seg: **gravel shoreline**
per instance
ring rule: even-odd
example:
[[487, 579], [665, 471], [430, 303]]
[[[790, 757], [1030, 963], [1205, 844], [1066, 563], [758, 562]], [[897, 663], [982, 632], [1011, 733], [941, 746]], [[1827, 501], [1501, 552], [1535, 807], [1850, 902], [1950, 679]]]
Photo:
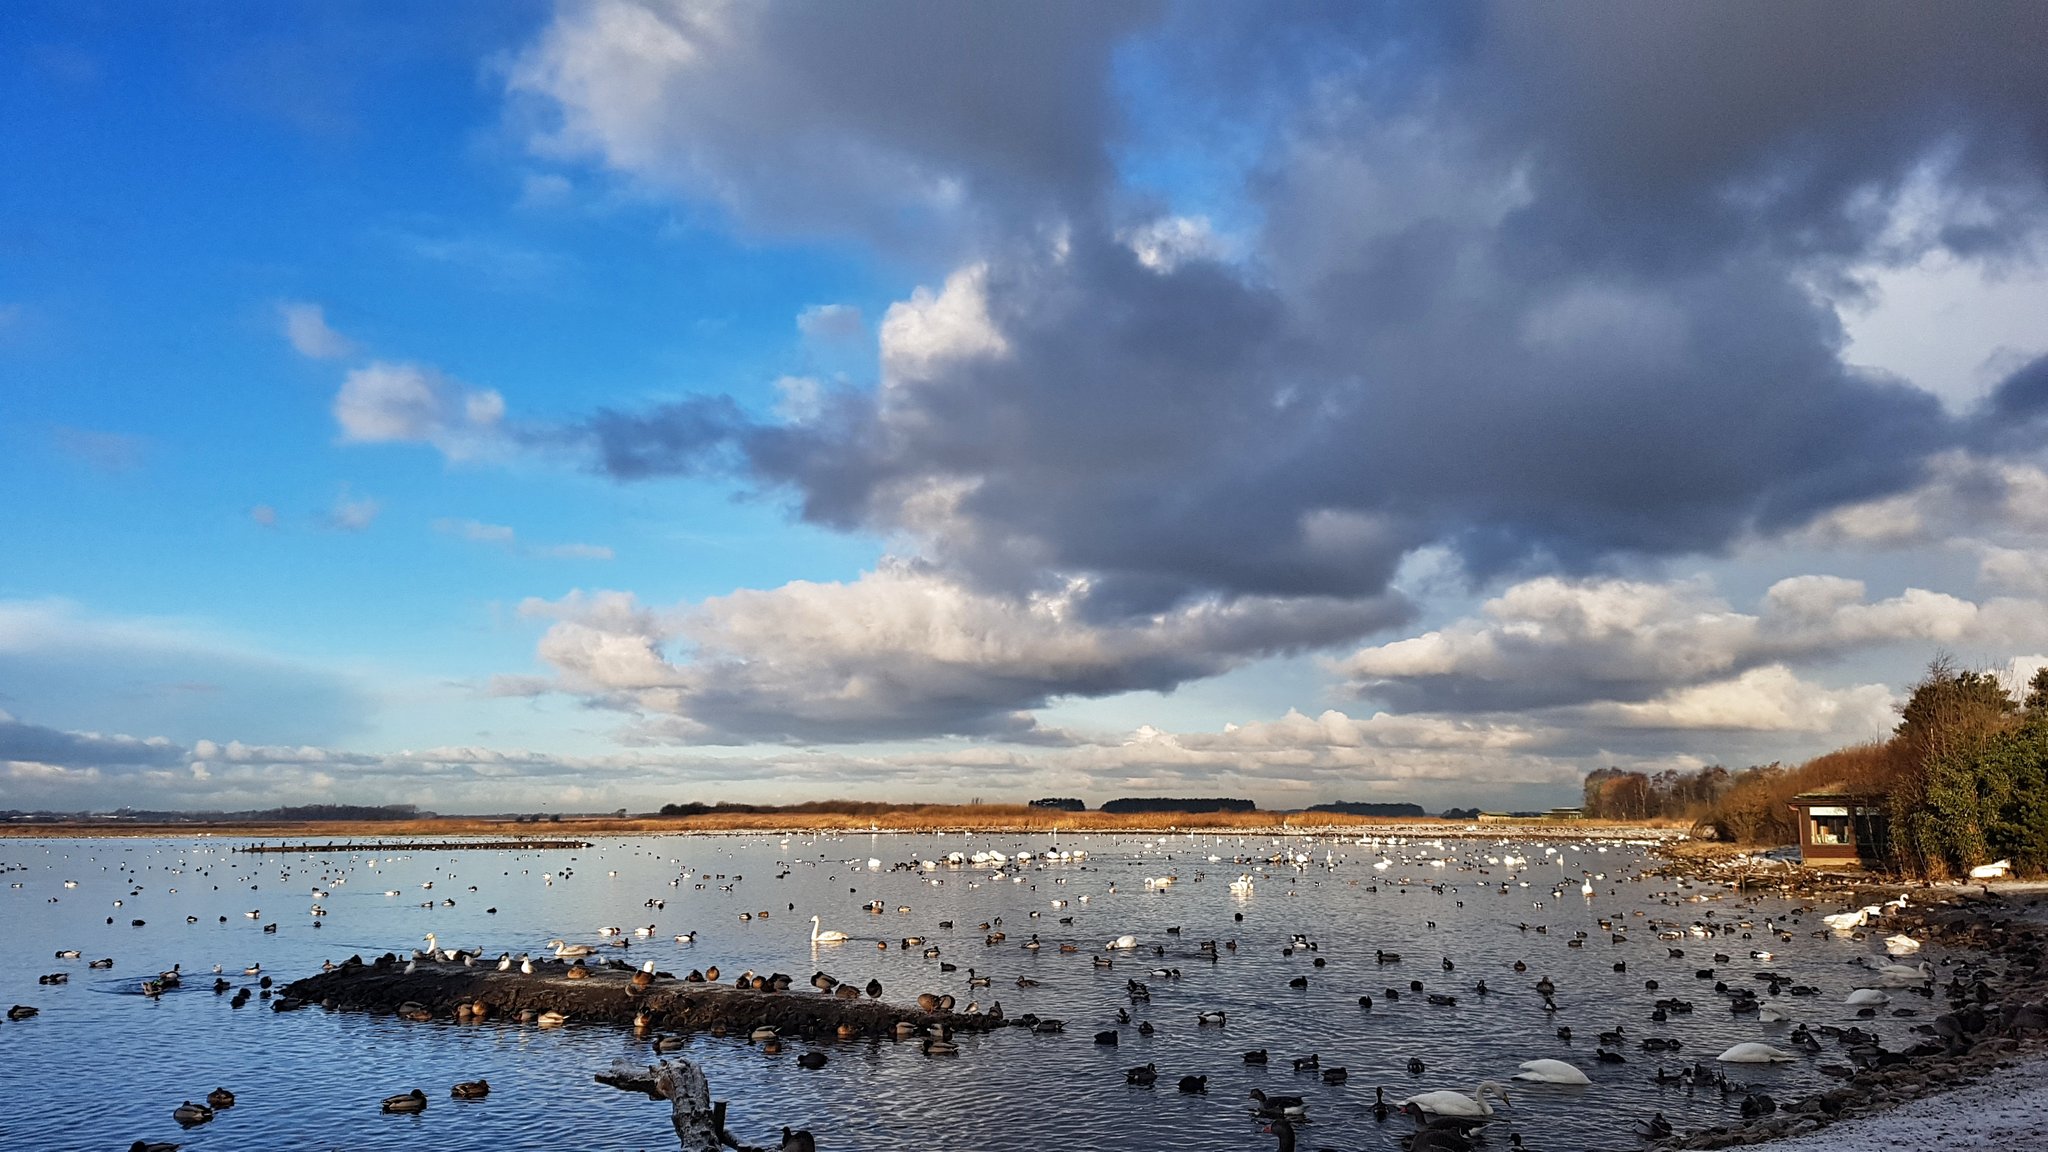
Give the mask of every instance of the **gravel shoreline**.
[[1827, 906], [1856, 907], [1883, 901], [1885, 892], [1906, 894], [1908, 902], [1854, 935], [1905, 932], [1919, 940], [1940, 942], [1974, 957], [1958, 963], [1935, 988], [1936, 1000], [1948, 1009], [1917, 1028], [1918, 1042], [1900, 1052], [1842, 1035], [1828, 1058], [1839, 1084], [1813, 1095], [1776, 1101], [1765, 1113], [1735, 1124], [1686, 1129], [1647, 1144], [1652, 1149], [1716, 1149], [1749, 1145], [1796, 1152], [1882, 1147], [1950, 1150], [2035, 1147], [2048, 1135], [2048, 937], [2042, 884], [1886, 885], [1874, 877], [1814, 873], [1795, 867], [1770, 867], [1753, 857], [1737, 856], [1672, 868]]
[[1912, 1101], [1886, 1112], [1848, 1119], [1804, 1135], [1777, 1140], [1760, 1146], [1775, 1152], [1841, 1152], [1846, 1149], [1892, 1148], [1903, 1149], [1939, 1149], [1950, 1152], [2040, 1147], [2048, 1137], [2048, 1058], [2035, 1058], [2010, 1064], [1971, 1084]]

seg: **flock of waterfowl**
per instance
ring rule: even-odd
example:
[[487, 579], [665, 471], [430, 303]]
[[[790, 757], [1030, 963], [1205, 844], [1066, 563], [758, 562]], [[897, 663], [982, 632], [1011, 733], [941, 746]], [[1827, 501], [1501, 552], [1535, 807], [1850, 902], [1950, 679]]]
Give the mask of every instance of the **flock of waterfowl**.
[[[893, 862], [787, 854], [774, 865], [773, 883], [814, 869], [803, 894], [820, 912], [799, 914], [795, 900], [731, 911], [743, 891], [742, 874], [677, 866], [669, 887], [727, 898], [686, 904], [695, 923], [684, 932], [659, 927], [671, 895], [644, 897], [651, 923], [568, 930], [525, 948], [448, 947], [434, 930], [400, 962], [581, 979], [595, 969], [626, 969], [639, 989], [667, 976], [653, 958], [628, 964], [629, 949], [663, 947], [665, 958], [758, 953], [763, 974], [745, 970], [736, 986], [769, 995], [790, 994], [794, 979], [771, 970], [795, 943], [820, 961], [808, 983], [824, 996], [882, 999], [880, 975], [826, 971], [886, 954], [901, 998], [939, 1021], [896, 1024], [885, 1039], [911, 1042], [924, 1058], [960, 1057], [984, 1042], [964, 1039], [946, 1018], [1058, 1036], [1074, 1017], [1102, 1013], [1087, 1031], [1100, 1049], [1164, 1039], [1168, 1019], [1153, 1020], [1155, 996], [1176, 1006], [1173, 1059], [1195, 1066], [1163, 1071], [1157, 1058], [1117, 1071], [1125, 1085], [1147, 1089], [1163, 1078], [1187, 1096], [1206, 1096], [1217, 1071], [1189, 1053], [1229, 1045], [1245, 1018], [1286, 1019], [1284, 1004], [1266, 1012], [1243, 1005], [1347, 984], [1361, 1016], [1352, 1048], [1383, 1050], [1393, 1036], [1364, 1018], [1394, 1011], [1478, 1008], [1486, 1018], [1544, 1019], [1556, 1038], [1551, 1052], [1503, 1059], [1496, 1076], [1576, 1098], [1614, 1080], [1588, 1070], [1681, 1055], [1696, 1000], [1660, 990], [1658, 981], [1690, 977], [1728, 1019], [1751, 1021], [1760, 1039], [1710, 1047], [1715, 1059], [1625, 1073], [1640, 1083], [1706, 1093], [1747, 1113], [1776, 1106], [1761, 1086], [1732, 1081], [1718, 1066], [1806, 1062], [1832, 1040], [1849, 1061], [1880, 1043], [1875, 1032], [1786, 1007], [1820, 1003], [1822, 976], [1792, 977], [1776, 962], [1801, 933], [1864, 940], [1901, 901], [1854, 909], [1854, 922], [1801, 905], [1760, 910], [1738, 893], [1677, 880], [1604, 908], [1618, 885], [1644, 882], [1622, 864], [1601, 868], [1602, 844], [1527, 847], [1487, 841], [1275, 840], [1261, 851], [1250, 837], [1110, 843], [1123, 857], [1106, 868], [1083, 852], [957, 852]], [[1510, 1107], [1508, 1086], [1482, 1078], [1474, 1089], [1373, 1090], [1371, 1104], [1355, 1102], [1352, 1070], [1309, 1050], [1269, 1058], [1322, 1086], [1314, 1097], [1251, 1087], [1245, 1112], [1285, 1151], [1304, 1130], [1408, 1116], [1410, 1152], [1458, 1152]], [[1421, 931], [1398, 938], [1359, 924], [1360, 941], [1321, 940], [1289, 906], [1319, 886], [1431, 897]], [[1931, 962], [1900, 963], [1920, 948], [1913, 936], [1892, 933], [1884, 961], [1860, 950], [1841, 1005], [1865, 1022], [1917, 1013], [1892, 997], [1932, 999], [1937, 974]], [[1597, 942], [1610, 951], [1615, 982], [1639, 978], [1656, 1003], [1641, 1021], [1614, 1017], [1611, 990], [1579, 978], [1573, 997], [1545, 968], [1546, 947], [1581, 950]], [[1496, 945], [1458, 955], [1431, 944], [1433, 979], [1383, 980], [1411, 965], [1393, 948], [1415, 950], [1483, 893]], [[1173, 895], [1202, 885], [1218, 869], [1224, 903], [1202, 909], [1203, 924], [1227, 930], [1198, 940], [1174, 923], [1119, 931], [1123, 896], [1160, 898], [1156, 908], [1196, 909]], [[850, 879], [849, 896], [886, 885], [897, 899], [870, 898], [855, 913], [895, 919], [888, 931], [831, 929], [815, 888]], [[323, 899], [376, 860], [279, 867], [277, 884], [312, 878], [311, 930], [322, 927]], [[1028, 1002], [1070, 996], [1069, 1010], [1008, 1013], [994, 995], [997, 980]], [[922, 913], [901, 896], [907, 885], [953, 886], [940, 914]], [[975, 889], [1043, 885], [1061, 894], [1021, 910], [1014, 896], [976, 895]], [[428, 1095], [416, 1088], [381, 1099], [382, 1112], [424, 1112]], [[149, 997], [179, 986], [185, 974], [177, 964], [135, 983]], [[187, 1127], [207, 1123], [222, 1104], [186, 1102], [173, 1116]], [[636, 1030], [658, 1054], [686, 1043], [641, 1021]], [[774, 1027], [750, 1030], [747, 1042], [772, 1055], [788, 1042]], [[795, 1061], [810, 1072], [827, 1066], [826, 1049], [812, 1036]], [[1247, 989], [1231, 968], [1257, 954], [1260, 985]], [[478, 1100], [491, 1090], [483, 1079], [454, 1084], [453, 1098]], [[1633, 1123], [1653, 1139], [1671, 1127], [1660, 1110]], [[567, 1023], [569, 1013], [534, 1009], [521, 1017], [545, 1027]], [[1422, 1050], [1395, 1064], [1422, 1078], [1435, 1060]], [[1264, 1070], [1269, 1049], [1237, 1050], [1241, 1068]], [[270, 1000], [272, 979], [257, 963], [241, 969]], [[717, 984], [725, 978], [716, 963], [678, 979]], [[440, 868], [418, 891], [459, 884], [455, 873]], [[573, 864], [541, 873], [545, 888], [577, 875]], [[809, 924], [808, 937], [792, 942], [776, 918]], [[722, 902], [740, 929], [716, 930], [711, 915]], [[1006, 971], [1005, 955], [1030, 954], [1026, 970]], [[955, 908], [1003, 907], [964, 922]], [[422, 910], [455, 906], [445, 894], [418, 905]], [[1099, 1006], [1108, 988], [1124, 1003], [1107, 1012]], [[1573, 1023], [1599, 1043], [1575, 1046]], [[1514, 922], [1498, 919], [1518, 898], [1522, 913]], [[214, 991], [234, 986], [216, 964]], [[37, 1013], [27, 1003], [8, 1013], [17, 1021]], [[1046, 966], [1057, 957], [1073, 957], [1074, 970]], [[255, 873], [220, 878], [260, 886]], [[237, 1008], [252, 995], [246, 982], [234, 994]], [[1576, 872], [1564, 864], [1567, 849], [1582, 859]], [[1129, 877], [1133, 866], [1162, 874]]]

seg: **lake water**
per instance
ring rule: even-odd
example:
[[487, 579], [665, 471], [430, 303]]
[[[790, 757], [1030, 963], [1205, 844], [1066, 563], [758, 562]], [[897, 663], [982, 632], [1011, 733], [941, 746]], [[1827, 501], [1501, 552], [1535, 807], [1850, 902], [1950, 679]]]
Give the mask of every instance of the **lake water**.
[[[1274, 1142], [1248, 1108], [1251, 1088], [1308, 1099], [1302, 1148], [1395, 1149], [1407, 1121], [1373, 1122], [1372, 1098], [1508, 1079], [1527, 1058], [1569, 1059], [1594, 1079], [1589, 1088], [1517, 1084], [1492, 1143], [1516, 1131], [1532, 1149], [1636, 1146], [1629, 1125], [1659, 1109], [1679, 1126], [1737, 1120], [1739, 1097], [1654, 1085], [1651, 1075], [1751, 1039], [1783, 1042], [1785, 1027], [1734, 1015], [1697, 969], [1763, 991], [1752, 973], [1772, 969], [1823, 990], [1817, 997], [1765, 999], [1799, 1022], [1870, 1027], [1901, 1047], [1915, 1019], [1860, 1020], [1842, 1003], [1877, 944], [1816, 935], [1818, 910], [1789, 925], [1790, 906], [1643, 875], [1641, 845], [1193, 836], [1061, 836], [1082, 861], [900, 870], [957, 851], [1043, 852], [1041, 837], [859, 835], [609, 838], [581, 851], [452, 851], [295, 855], [230, 854], [228, 839], [0, 840], [0, 1003], [36, 1005], [39, 1017], [0, 1024], [0, 1146], [34, 1149], [125, 1149], [136, 1139], [179, 1141], [188, 1149], [675, 1149], [666, 1105], [592, 1082], [615, 1057], [652, 1060], [648, 1043], [613, 1025], [417, 1024], [355, 1012], [274, 1013], [259, 999], [238, 1010], [210, 989], [216, 964], [237, 987], [310, 975], [326, 960], [417, 948], [431, 930], [445, 947], [540, 953], [551, 936], [597, 944], [600, 926], [656, 928], [619, 954], [669, 970], [784, 971], [803, 981], [817, 968], [859, 983], [879, 978], [894, 1003], [928, 990], [1067, 1021], [1064, 1034], [961, 1034], [958, 1060], [926, 1059], [915, 1045], [869, 1040], [832, 1045], [819, 1072], [735, 1038], [696, 1037], [682, 1054], [702, 1064], [740, 1139], [773, 1147], [782, 1124], [813, 1129], [821, 1149], [1264, 1149]], [[1824, 1084], [1814, 1065], [1842, 1059], [1832, 1047], [1779, 1066], [1727, 1065], [1730, 1074], [1783, 1098]], [[181, 1134], [170, 1113], [221, 1085], [240, 1095], [214, 1122]], [[1660, 941], [1654, 925], [1752, 921], [1751, 934]], [[380, 1099], [420, 1086], [432, 1103], [418, 1116], [381, 1115]], [[1290, 1059], [1312, 1053], [1351, 1074], [1342, 1086], [1291, 1069]], [[1623, 1026], [1627, 1064], [1596, 1063], [1597, 1032]], [[139, 994], [140, 981], [178, 963], [188, 979], [156, 1000]], [[482, 1101], [449, 1100], [449, 1085], [483, 1076], [494, 1090]], [[856, 940], [822, 947], [809, 942], [811, 914]], [[1161, 1073], [1155, 1088], [1127, 1086], [1122, 1069], [1152, 1061]], [[1658, 997], [1690, 998], [1698, 1011], [1651, 1022]], [[1092, 1043], [1122, 1007], [1133, 1013], [1116, 1048]], [[1143, 945], [1098, 969], [1105, 942], [1129, 932]], [[941, 948], [939, 961], [897, 945], [914, 934]], [[1642, 1052], [1645, 1037], [1682, 1039], [1675, 1055]], [[1209, 1076], [1205, 1097], [1175, 1090], [1184, 1074]], [[1432, 1006], [1408, 981], [1457, 997], [1456, 1006]], [[1554, 1015], [1532, 988], [1541, 975], [1556, 983]], [[1126, 978], [1150, 984], [1150, 1004], [1129, 1003]], [[1000, 917], [1007, 941], [989, 946], [980, 925]], [[1197, 950], [1206, 939], [1237, 942], [1212, 961]], [[1281, 851], [1309, 856], [1306, 867], [1262, 862]], [[1247, 1067], [1240, 1053], [1263, 1046], [1272, 1063]], [[1224, 1027], [1198, 1026], [1198, 1012], [1225, 1011]], [[1253, 894], [1233, 895], [1229, 881], [1253, 873]], [[1893, 1006], [1928, 1008], [1928, 1000], [1895, 992]], [[1767, 936], [1766, 919], [1789, 926], [1790, 942]], [[991, 987], [969, 989], [969, 966], [993, 978]], [[1283, 954], [1296, 934], [1318, 945]], [[1628, 933], [1614, 944], [1602, 918]]]

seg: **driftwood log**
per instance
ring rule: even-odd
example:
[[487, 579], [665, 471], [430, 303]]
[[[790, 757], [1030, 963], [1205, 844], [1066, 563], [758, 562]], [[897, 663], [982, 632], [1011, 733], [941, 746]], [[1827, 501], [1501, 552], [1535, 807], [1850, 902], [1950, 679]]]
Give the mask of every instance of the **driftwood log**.
[[670, 1100], [672, 1107], [672, 1122], [683, 1152], [715, 1152], [727, 1148], [748, 1152], [764, 1151], [741, 1143], [724, 1129], [726, 1103], [711, 1100], [707, 1077], [695, 1063], [684, 1059], [664, 1060], [653, 1065], [642, 1065], [620, 1057], [604, 1072], [596, 1074], [595, 1080], [624, 1090], [644, 1092], [653, 1098]]
[[655, 1067], [655, 1080], [661, 1094], [671, 1101], [673, 1125], [684, 1152], [718, 1152], [723, 1142], [723, 1108], [712, 1103], [707, 1079], [699, 1067], [687, 1060], [664, 1061]]

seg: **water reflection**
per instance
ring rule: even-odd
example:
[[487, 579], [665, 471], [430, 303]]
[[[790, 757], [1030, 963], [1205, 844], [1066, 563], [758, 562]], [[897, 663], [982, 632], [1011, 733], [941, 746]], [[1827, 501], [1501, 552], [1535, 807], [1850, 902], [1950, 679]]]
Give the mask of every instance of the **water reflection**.
[[[650, 1042], [608, 1025], [414, 1024], [356, 1013], [274, 1013], [257, 994], [236, 1009], [212, 970], [234, 991], [312, 973], [325, 961], [435, 945], [497, 957], [552, 954], [549, 940], [671, 970], [790, 971], [802, 996], [814, 970], [907, 1004], [923, 991], [1065, 1021], [1065, 1031], [960, 1034], [958, 1059], [927, 1059], [915, 1043], [870, 1039], [828, 1045], [823, 1069], [799, 1067], [800, 1043], [772, 1056], [741, 1039], [692, 1038], [682, 1053], [703, 1064], [737, 1134], [767, 1144], [784, 1123], [812, 1129], [825, 1149], [1114, 1148], [1269, 1149], [1249, 1091], [1303, 1097], [1302, 1147], [1394, 1148], [1406, 1122], [1373, 1120], [1375, 1087], [1391, 1098], [1509, 1078], [1525, 1059], [1565, 1059], [1588, 1073], [1588, 1086], [1513, 1083], [1505, 1124], [1535, 1148], [1632, 1146], [1628, 1122], [1659, 1109], [1679, 1124], [1736, 1120], [1740, 1097], [1655, 1083], [1653, 1075], [1753, 1039], [1780, 1042], [1791, 1022], [1861, 1024], [1899, 1045], [1912, 1018], [1859, 1019], [1843, 1001], [1876, 945], [1814, 935], [1819, 918], [1774, 901], [1745, 907], [1724, 890], [1641, 876], [1641, 845], [1185, 836], [1061, 837], [1064, 862], [1025, 837], [620, 837], [574, 852], [465, 851], [291, 856], [230, 855], [219, 840], [7, 841], [0, 1000], [39, 1007], [36, 1019], [0, 1024], [0, 1133], [17, 1147], [99, 1149], [174, 1138], [190, 1149], [386, 1148], [425, 1141], [454, 1152], [514, 1147], [673, 1148], [663, 1105], [592, 1082], [615, 1057], [652, 1060]], [[1733, 1071], [1781, 1097], [1818, 1086], [1821, 1055]], [[170, 1113], [218, 1086], [239, 1094], [214, 1120], [180, 1135]], [[1733, 1012], [1714, 984], [1752, 988], [1787, 1024]], [[419, 1086], [430, 1104], [417, 1115], [382, 1115], [380, 1101]], [[1820, 989], [1811, 998], [1766, 993], [1765, 970]], [[184, 979], [152, 999], [141, 984], [176, 965]], [[488, 1078], [488, 1098], [450, 1099], [453, 1083]], [[1150, 1062], [1160, 1073], [1152, 1087], [1128, 1084], [1125, 1069]], [[1175, 1091], [1181, 1075], [1208, 1076], [1205, 1096]], [[1595, 1060], [1603, 1031], [1626, 1063]], [[1659, 999], [1695, 1004], [1654, 1021]], [[1894, 990], [1891, 1009], [1926, 1003]]]

